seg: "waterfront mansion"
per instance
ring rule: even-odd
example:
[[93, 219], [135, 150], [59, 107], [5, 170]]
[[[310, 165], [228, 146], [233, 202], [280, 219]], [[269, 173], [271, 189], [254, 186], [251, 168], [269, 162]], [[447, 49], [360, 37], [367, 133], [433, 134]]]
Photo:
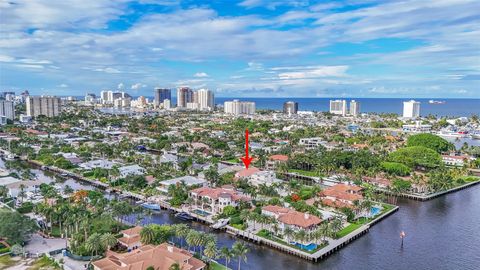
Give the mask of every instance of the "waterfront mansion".
[[191, 207], [203, 210], [215, 215], [223, 212], [223, 210], [226, 206], [230, 206], [237, 207], [241, 201], [250, 202], [251, 198], [236, 190], [231, 186], [227, 185], [220, 188], [201, 187], [201, 188], [194, 189], [189, 192], [189, 197], [194, 201], [191, 203]]
[[345, 207], [352, 208], [355, 201], [360, 201], [364, 199], [361, 193], [363, 187], [353, 185], [343, 184], [336, 184], [336, 185], [326, 188], [319, 193], [320, 200], [323, 205], [325, 205], [336, 208], [341, 208]]
[[285, 236], [284, 232], [287, 227], [291, 229], [296, 232], [303, 230], [307, 233], [311, 232], [316, 230], [318, 226], [322, 223], [322, 219], [314, 215], [309, 214], [300, 212], [295, 210], [283, 207], [274, 205], [270, 205], [262, 207], [262, 214], [268, 216], [275, 218], [278, 223], [278, 229], [271, 225], [267, 225], [266, 229], [276, 234], [280, 234]]

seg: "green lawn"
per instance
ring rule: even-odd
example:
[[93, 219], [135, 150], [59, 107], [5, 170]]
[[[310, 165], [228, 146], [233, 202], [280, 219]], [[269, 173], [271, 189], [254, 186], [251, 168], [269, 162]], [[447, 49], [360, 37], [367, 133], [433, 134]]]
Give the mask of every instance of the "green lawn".
[[316, 177], [319, 175], [316, 172], [312, 171], [308, 171], [296, 169], [289, 169], [288, 172], [291, 173], [295, 173], [306, 176], [312, 177]]
[[362, 225], [374, 220], [380, 216], [394, 208], [394, 206], [389, 204], [382, 204], [383, 209], [380, 213], [375, 216], [371, 218], [361, 218], [357, 220], [341, 230], [336, 234], [336, 239], [343, 237], [349, 234], [362, 226]]
[[288, 246], [304, 252], [312, 254], [328, 245], [326, 244], [318, 245], [317, 248], [311, 251], [308, 251], [300, 248], [294, 245], [292, 245], [276, 237], [273, 237], [270, 232], [266, 232], [266, 230], [262, 230], [258, 232], [257, 235], [263, 238], [274, 241], [281, 244], [285, 246]]
[[231, 270], [231, 268], [225, 268], [225, 266], [215, 262], [211, 262], [209, 266], [209, 270]]

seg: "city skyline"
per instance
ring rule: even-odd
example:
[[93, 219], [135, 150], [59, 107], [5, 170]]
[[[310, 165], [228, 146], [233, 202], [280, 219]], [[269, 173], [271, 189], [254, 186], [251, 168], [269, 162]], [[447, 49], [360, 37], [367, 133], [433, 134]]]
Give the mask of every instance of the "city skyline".
[[135, 96], [153, 96], [154, 87], [173, 88], [188, 86], [194, 89], [209, 88], [219, 97], [257, 97], [420, 98], [479, 98], [479, 55], [480, 29], [476, 12], [480, 7], [479, 2], [466, 0], [381, 2], [377, 1], [272, 1], [250, 0], [233, 2], [187, 1], [72, 1], [55, 4], [37, 1], [19, 1], [1, 2], [0, 11], [4, 15], [0, 24], [0, 91], [18, 91], [29, 90], [31, 94], [64, 95], [82, 96], [90, 92], [98, 93], [103, 90], [123, 90]]

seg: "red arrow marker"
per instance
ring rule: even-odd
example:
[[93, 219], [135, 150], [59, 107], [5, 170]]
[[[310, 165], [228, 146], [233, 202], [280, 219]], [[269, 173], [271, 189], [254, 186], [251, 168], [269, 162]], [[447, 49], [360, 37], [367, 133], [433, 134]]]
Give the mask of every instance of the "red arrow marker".
[[246, 129], [245, 132], [246, 143], [245, 146], [245, 157], [242, 157], [241, 159], [243, 162], [246, 168], [247, 169], [248, 169], [251, 162], [253, 158], [254, 157], [249, 157], [249, 153], [248, 150], [249, 146], [248, 135], [248, 129]]

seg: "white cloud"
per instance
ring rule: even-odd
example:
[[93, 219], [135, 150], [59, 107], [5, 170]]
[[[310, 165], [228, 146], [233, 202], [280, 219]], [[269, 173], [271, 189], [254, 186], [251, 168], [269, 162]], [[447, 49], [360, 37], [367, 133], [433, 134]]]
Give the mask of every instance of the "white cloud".
[[64, 88], [68, 88], [69, 86], [67, 84], [63, 83], [64, 84], [60, 84], [59, 87]]
[[209, 75], [207, 73], [203, 72], [198, 72], [194, 74], [194, 77], [202, 78], [205, 77], [209, 77]]
[[15, 58], [7, 55], [0, 55], [0, 62], [14, 62], [15, 60]]
[[[283, 79], [306, 79], [311, 78], [332, 77], [341, 77], [346, 76], [346, 72], [349, 66], [317, 66], [313, 67], [309, 66], [309, 67], [300, 68], [300, 71], [283, 72], [278, 74], [278, 78]], [[287, 67], [287, 69], [291, 69], [291, 67]]]
[[145, 88], [147, 85], [140, 83], [136, 83], [132, 85], [131, 84], [131, 89], [134, 90], [138, 90], [142, 88]]
[[96, 71], [108, 73], [120, 73], [122, 72], [117, 69], [109, 67], [105, 68], [98, 68], [93, 70]]

